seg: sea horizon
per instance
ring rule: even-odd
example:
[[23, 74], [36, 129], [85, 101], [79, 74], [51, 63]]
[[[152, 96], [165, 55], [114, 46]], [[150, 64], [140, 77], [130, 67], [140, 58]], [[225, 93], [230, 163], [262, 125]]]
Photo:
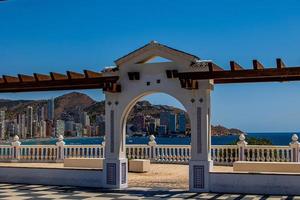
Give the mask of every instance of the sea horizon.
[[[267, 139], [271, 141], [273, 145], [286, 146], [291, 142], [291, 138], [293, 134], [298, 132], [250, 132], [246, 134], [246, 141], [247, 137], [251, 137], [263, 139]], [[66, 137], [64, 140], [67, 145], [89, 145], [101, 144], [103, 141], [103, 136], [95, 136], [91, 137]], [[185, 137], [156, 137], [157, 144], [180, 145], [186, 145], [190, 144], [190, 139], [192, 139], [189, 136]], [[238, 140], [239, 135], [229, 135], [225, 136], [211, 136], [212, 145], [225, 145], [234, 144], [234, 142]], [[35, 145], [39, 144], [41, 145], [54, 144], [57, 142], [57, 138], [34, 138], [30, 139], [19, 139], [23, 145]], [[149, 136], [134, 136], [136, 137], [131, 136], [126, 138], [126, 144], [147, 144], [149, 141]]]

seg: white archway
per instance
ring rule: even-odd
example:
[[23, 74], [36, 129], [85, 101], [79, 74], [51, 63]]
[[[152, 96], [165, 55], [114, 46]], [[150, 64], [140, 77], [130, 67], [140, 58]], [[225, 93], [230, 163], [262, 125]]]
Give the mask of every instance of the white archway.
[[[210, 95], [213, 85], [209, 80], [197, 81], [197, 87], [185, 89], [178, 79], [174, 79], [167, 75], [166, 70], [177, 71], [188, 71], [195, 70], [190, 64], [198, 58], [186, 53], [175, 50], [153, 42], [144, 47], [116, 61], [118, 67], [119, 83], [122, 87], [121, 93], [105, 93], [106, 99], [106, 103], [105, 107], [106, 113], [106, 147], [104, 169], [105, 177], [105, 181], [104, 185], [109, 188], [126, 188], [128, 180], [127, 173], [127, 164], [125, 144], [125, 134], [124, 125], [128, 113], [138, 100], [144, 96], [153, 93], [165, 93], [177, 99], [185, 108], [189, 115], [191, 126], [191, 133], [192, 157], [190, 163], [189, 175], [190, 183], [190, 191], [209, 191], [209, 172], [212, 166], [210, 159]], [[145, 60], [158, 56], [171, 60], [173, 62], [153, 63], [145, 63]], [[204, 67], [197, 70], [209, 70]]]

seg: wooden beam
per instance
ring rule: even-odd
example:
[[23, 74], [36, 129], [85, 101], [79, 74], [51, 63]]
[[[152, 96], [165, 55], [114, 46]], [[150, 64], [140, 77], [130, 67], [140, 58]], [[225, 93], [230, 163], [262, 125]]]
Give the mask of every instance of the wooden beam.
[[280, 69], [274, 68], [266, 68], [263, 70], [256, 70], [248, 69], [236, 71], [228, 71], [230, 70], [222, 71], [216, 71], [212, 73], [210, 72], [183, 72], [179, 73], [179, 79], [192, 79], [196, 80], [213, 79], [222, 79], [243, 78], [257, 78], [278, 77], [288, 77], [299, 76], [300, 74], [300, 67], [290, 67], [288, 68], [284, 68]]
[[88, 78], [99, 78], [103, 76], [103, 74], [101, 73], [96, 72], [88, 70], [84, 70], [85, 77]]
[[67, 75], [69, 79], [81, 79], [85, 78], [85, 75], [80, 73], [69, 71], [67, 71]]
[[66, 76], [66, 75], [58, 73], [52, 72], [50, 72], [50, 77], [51, 75], [52, 80], [65, 80], [69, 78]]
[[234, 61], [230, 61], [231, 72], [232, 71], [234, 71], [243, 70], [243, 69], [239, 64]]
[[295, 76], [291, 77], [272, 77], [254, 78], [239, 78], [221, 79], [214, 79], [214, 83], [217, 84], [224, 84], [241, 83], [250, 83], [267, 82], [283, 82], [296, 81], [300, 81], [300, 76]]
[[0, 84], [6, 83], [5, 82], [5, 80], [4, 79], [0, 77]]
[[53, 79], [51, 77], [47, 75], [34, 73], [34, 78], [35, 76], [36, 81], [49, 81]]
[[285, 66], [284, 62], [279, 58], [277, 58], [276, 61], [277, 68], [280, 69], [284, 68]]
[[18, 76], [21, 82], [32, 82], [36, 81], [35, 78], [35, 77], [27, 75], [22, 74], [18, 74]]
[[223, 71], [225, 70], [214, 63], [212, 62], [208, 62], [208, 67], [210, 72], [217, 71]]
[[19, 78], [17, 77], [5, 75], [3, 75], [4, 82], [7, 83], [16, 83], [20, 82]]
[[[52, 80], [49, 76], [50, 80], [46, 80], [29, 82], [6, 82], [0, 83], [0, 93], [11, 92], [21, 92], [44, 91], [66, 90], [85, 89], [100, 89], [104, 87], [104, 85], [109, 85], [114, 91], [112, 92], [116, 92], [120, 91], [120, 86], [114, 86], [119, 78], [118, 76], [107, 76], [99, 78], [81, 79], [74, 79], [56, 80]], [[37, 80], [40, 76], [36, 74], [36, 75]]]
[[260, 70], [264, 69], [264, 66], [257, 60], [253, 60], [253, 66], [254, 70]]

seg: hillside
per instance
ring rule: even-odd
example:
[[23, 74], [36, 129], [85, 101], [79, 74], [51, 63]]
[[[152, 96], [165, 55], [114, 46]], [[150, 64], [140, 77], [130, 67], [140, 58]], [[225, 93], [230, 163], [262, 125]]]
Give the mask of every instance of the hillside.
[[[94, 100], [87, 95], [77, 92], [72, 92], [55, 98], [55, 115], [56, 119], [71, 120], [79, 121], [80, 116], [78, 115], [83, 111], [87, 111], [91, 118], [91, 122], [94, 122], [96, 115], [105, 113], [105, 102], [103, 101], [98, 102]], [[169, 112], [177, 114], [185, 111], [171, 106], [163, 105], [153, 105], [147, 101], [139, 101], [133, 108], [129, 114], [128, 118], [128, 122], [134, 121], [134, 117], [138, 114], [149, 115], [158, 119], [161, 112]], [[34, 112], [37, 107], [43, 106], [47, 106], [47, 100], [14, 100], [0, 99], [0, 109], [6, 109], [6, 116], [8, 119], [12, 119], [16, 118], [17, 114], [25, 111], [27, 106], [31, 106], [34, 108]], [[238, 129], [233, 128], [229, 129], [220, 125], [212, 126], [212, 135], [222, 135], [239, 134], [243, 132]], [[187, 127], [189, 127], [189, 119], [187, 113], [185, 113], [187, 120]]]

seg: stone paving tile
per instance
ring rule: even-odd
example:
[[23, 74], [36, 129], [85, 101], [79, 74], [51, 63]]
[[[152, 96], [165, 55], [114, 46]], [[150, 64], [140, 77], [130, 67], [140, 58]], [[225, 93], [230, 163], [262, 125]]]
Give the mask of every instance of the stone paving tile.
[[105, 200], [128, 199], [134, 200], [135, 199], [174, 199], [172, 200], [181, 199], [206, 199], [229, 200], [265, 200], [298, 199], [300, 200], [300, 196], [255, 195], [237, 194], [227, 194], [205, 193], [194, 193], [178, 189], [171, 190], [167, 190], [164, 188], [143, 188], [139, 187], [129, 188], [125, 190], [109, 190], [88, 188], [51, 186], [37, 185], [8, 184], [0, 184], [0, 200], [6, 199], [13, 200], [52, 200], [57, 199], [74, 200], [78, 199], [91, 200], [98, 200], [96, 199]]

